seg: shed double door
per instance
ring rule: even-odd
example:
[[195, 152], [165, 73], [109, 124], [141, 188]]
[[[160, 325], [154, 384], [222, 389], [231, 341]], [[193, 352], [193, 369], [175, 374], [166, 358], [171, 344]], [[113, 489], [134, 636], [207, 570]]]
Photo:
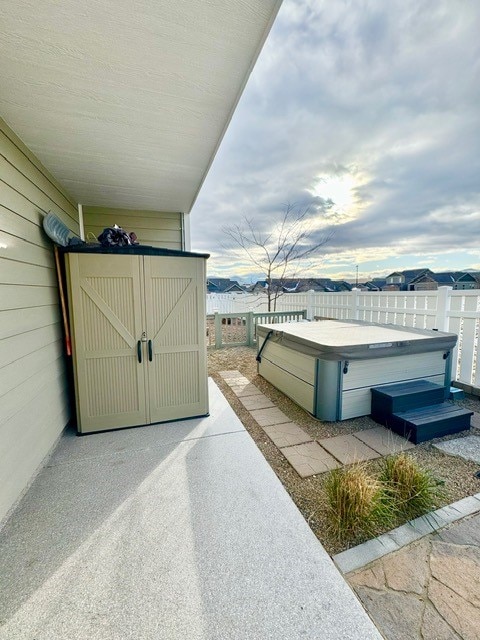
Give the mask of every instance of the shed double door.
[[205, 262], [202, 258], [70, 253], [67, 257], [69, 278], [70, 310], [73, 340], [78, 430], [83, 433], [180, 419], [207, 414], [208, 408], [205, 331]]

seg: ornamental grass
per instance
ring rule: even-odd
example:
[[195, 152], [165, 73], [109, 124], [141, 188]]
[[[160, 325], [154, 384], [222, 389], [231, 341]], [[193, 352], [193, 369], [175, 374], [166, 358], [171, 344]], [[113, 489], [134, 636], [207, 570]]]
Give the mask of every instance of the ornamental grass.
[[325, 488], [328, 506], [327, 515], [330, 534], [337, 540], [345, 542], [356, 540], [362, 538], [375, 536], [378, 530], [393, 521], [395, 514], [395, 507], [388, 493], [384, 491], [383, 484], [376, 478], [368, 473], [364, 466], [359, 464], [348, 467], [331, 471], [326, 481]]
[[383, 468], [379, 477], [386, 493], [395, 504], [398, 512], [402, 519], [410, 520], [435, 509], [444, 497], [443, 483], [437, 480], [429, 470], [423, 468], [411, 457], [405, 453], [387, 457], [384, 461]]

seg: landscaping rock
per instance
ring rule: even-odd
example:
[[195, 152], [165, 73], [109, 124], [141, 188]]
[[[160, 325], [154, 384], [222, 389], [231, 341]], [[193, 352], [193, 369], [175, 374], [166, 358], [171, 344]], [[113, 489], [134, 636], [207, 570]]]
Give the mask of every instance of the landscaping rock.
[[447, 586], [433, 578], [430, 581], [428, 591], [429, 598], [439, 613], [444, 619], [458, 634], [464, 640], [478, 640], [479, 636], [480, 622], [480, 610], [472, 605]]
[[409, 546], [385, 558], [383, 562], [383, 568], [385, 576], [386, 585], [393, 590], [414, 593], [420, 595], [424, 592], [429, 577], [428, 560], [430, 546], [429, 542], [423, 540], [418, 543]]
[[420, 631], [424, 607], [424, 600], [419, 596], [397, 592], [393, 593], [389, 591], [378, 591], [365, 587], [358, 587], [356, 591], [373, 620], [387, 640], [414, 640], [420, 637]]
[[421, 636], [422, 640], [462, 640], [459, 635], [452, 630], [452, 629], [438, 613], [431, 604], [427, 603], [424, 614], [421, 631]]
[[461, 598], [478, 609], [479, 635], [480, 633], [480, 548], [441, 542], [433, 542], [430, 563], [431, 574], [434, 578], [457, 594]]
[[461, 438], [457, 438], [432, 445], [447, 454], [461, 457], [467, 460], [471, 460], [476, 463], [480, 464], [480, 436], [476, 435], [471, 435]]
[[348, 581], [353, 587], [362, 586], [369, 587], [374, 589], [381, 590], [385, 588], [385, 575], [382, 563], [376, 563], [376, 564], [365, 570], [359, 572], [353, 575], [349, 576]]

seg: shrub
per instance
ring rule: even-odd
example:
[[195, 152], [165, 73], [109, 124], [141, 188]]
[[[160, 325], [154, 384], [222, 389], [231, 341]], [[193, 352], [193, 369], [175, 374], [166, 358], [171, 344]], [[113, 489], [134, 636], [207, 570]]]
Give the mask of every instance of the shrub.
[[379, 479], [390, 499], [394, 501], [399, 514], [408, 520], [424, 514], [436, 508], [444, 493], [443, 489], [440, 484], [428, 470], [424, 469], [412, 458], [405, 453], [387, 457], [384, 461], [383, 468]]
[[381, 482], [367, 473], [366, 469], [361, 465], [356, 465], [331, 471], [327, 477], [325, 487], [328, 504], [328, 522], [330, 533], [337, 539], [343, 541], [350, 541], [357, 538], [374, 536], [379, 528], [388, 524], [393, 520], [394, 512], [394, 507], [389, 495], [384, 490]]

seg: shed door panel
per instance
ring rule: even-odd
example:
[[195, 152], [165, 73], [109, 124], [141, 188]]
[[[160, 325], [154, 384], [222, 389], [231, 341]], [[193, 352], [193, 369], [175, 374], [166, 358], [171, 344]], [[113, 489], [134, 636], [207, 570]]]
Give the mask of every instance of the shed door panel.
[[208, 413], [205, 329], [205, 282], [204, 261], [200, 259], [144, 256], [145, 282], [145, 297], [147, 338], [152, 341], [153, 358], [147, 362], [147, 370], [150, 423], [184, 418]]
[[146, 422], [145, 376], [144, 364], [137, 361], [137, 344], [142, 332], [142, 296], [141, 259], [137, 256], [123, 256], [80, 254], [69, 254], [71, 285], [71, 302], [73, 313], [73, 334], [75, 345], [77, 400], [77, 412], [79, 419], [79, 429], [82, 433], [142, 424]]

